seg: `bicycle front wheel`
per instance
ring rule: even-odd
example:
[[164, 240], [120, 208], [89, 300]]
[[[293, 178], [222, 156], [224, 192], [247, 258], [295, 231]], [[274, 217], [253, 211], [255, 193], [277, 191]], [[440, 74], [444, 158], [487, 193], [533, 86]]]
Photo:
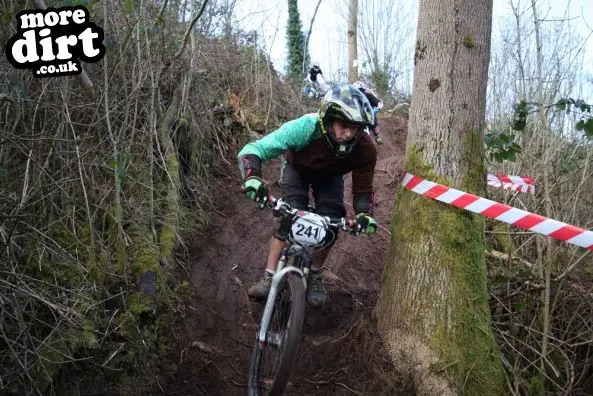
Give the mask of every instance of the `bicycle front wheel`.
[[274, 306], [270, 323], [266, 333], [266, 343], [260, 344], [256, 336], [251, 363], [249, 377], [249, 395], [281, 395], [287, 383], [299, 349], [304, 316], [305, 300], [305, 291], [302, 278], [295, 274], [289, 273], [281, 284]]

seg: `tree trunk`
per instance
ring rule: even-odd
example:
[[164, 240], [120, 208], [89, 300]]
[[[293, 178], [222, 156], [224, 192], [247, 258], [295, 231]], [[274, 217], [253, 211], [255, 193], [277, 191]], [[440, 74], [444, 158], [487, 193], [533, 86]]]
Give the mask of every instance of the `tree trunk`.
[[[544, 105], [546, 98], [543, 81], [544, 76], [542, 71], [543, 63], [542, 46], [540, 32], [540, 21], [538, 18], [536, 0], [531, 0], [533, 14], [535, 33], [537, 68], [537, 78], [536, 99], [538, 103], [539, 125], [542, 137], [542, 145], [544, 154], [543, 173], [543, 196], [545, 212], [545, 216], [551, 218], [554, 216], [552, 212], [552, 207], [550, 179], [550, 173], [552, 173], [552, 163], [554, 147], [551, 147], [551, 143], [547, 112]], [[538, 251], [539, 259], [541, 263], [541, 272], [545, 286], [542, 292], [542, 299], [544, 303], [542, 307], [542, 335], [540, 369], [538, 376], [546, 389], [547, 374], [546, 364], [547, 360], [550, 328], [550, 281], [552, 269], [552, 264], [554, 261], [552, 240], [547, 238], [541, 242], [541, 249], [538, 242], [538, 250], [544, 249], [545, 255]]]
[[[504, 393], [504, 382], [499, 353], [491, 327], [484, 256], [484, 219], [477, 215], [429, 199], [400, 188], [397, 196], [392, 228], [392, 241], [377, 309], [379, 329], [394, 363], [411, 374], [419, 395], [499, 395]], [[406, 159], [406, 170], [414, 175], [479, 195], [484, 195], [486, 171], [483, 156], [483, 134], [492, 20], [492, 0], [420, 0], [415, 60], [414, 83], [410, 114]]]
[[348, 82], [352, 83], [358, 80], [358, 70], [357, 47], [357, 22], [358, 4], [358, 0], [350, 0], [349, 16], [348, 29]]

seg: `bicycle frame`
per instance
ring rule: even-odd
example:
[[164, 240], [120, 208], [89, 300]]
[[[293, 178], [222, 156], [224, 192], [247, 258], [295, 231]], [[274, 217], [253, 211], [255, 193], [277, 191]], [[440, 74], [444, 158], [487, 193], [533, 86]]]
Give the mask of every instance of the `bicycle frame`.
[[[307, 279], [312, 262], [311, 249], [306, 247], [295, 244], [289, 241], [288, 246], [283, 249], [280, 256], [276, 273], [272, 276], [272, 280], [261, 321], [261, 325], [258, 334], [257, 340], [261, 347], [265, 346], [266, 342], [266, 337], [278, 293], [279, 286], [282, 280], [290, 273], [294, 273], [299, 275], [303, 281], [305, 293], [307, 289]], [[286, 266], [289, 256], [302, 257], [303, 263], [300, 268], [291, 265]], [[272, 197], [268, 197], [267, 205], [273, 209], [276, 204], [276, 199]], [[337, 223], [346, 231], [346, 227], [345, 219], [340, 219], [341, 223]]]
[[[281, 251], [276, 272], [271, 279], [271, 283], [266, 302], [260, 321], [260, 327], [257, 331], [249, 374], [248, 387], [249, 395], [260, 395], [260, 372], [262, 363], [267, 361], [266, 352], [271, 346], [279, 351], [279, 357], [273, 357], [273, 363], [276, 370], [271, 376], [270, 391], [276, 395], [283, 391], [293, 367], [298, 351], [304, 318], [308, 278], [313, 260], [313, 252], [318, 248], [326, 248], [333, 240], [326, 240], [326, 236], [311, 231], [311, 226], [307, 233], [303, 234], [302, 222], [310, 222], [318, 227], [325, 227], [326, 232], [331, 228], [335, 234], [340, 229], [354, 234], [358, 233], [356, 221], [340, 218], [332, 218], [320, 216], [311, 216], [311, 212], [297, 210], [281, 199], [269, 196], [260, 207], [267, 207], [274, 210], [275, 215], [290, 216], [292, 220], [292, 226], [296, 225], [287, 236], [288, 245]], [[269, 328], [274, 321], [278, 296], [287, 287], [293, 295], [290, 304], [290, 310], [280, 310], [278, 329], [269, 332]], [[288, 264], [290, 257], [294, 258], [292, 262]]]
[[[258, 342], [263, 346], [266, 342], [266, 336], [278, 292], [278, 286], [283, 279], [291, 272], [299, 275], [303, 281], [306, 292], [307, 288], [307, 279], [311, 262], [311, 256], [307, 249], [289, 243], [289, 247], [284, 248], [280, 257], [278, 267], [276, 272], [273, 276], [271, 285], [262, 317], [261, 324], [258, 336]], [[288, 257], [291, 256], [297, 257], [301, 256], [304, 262], [303, 269], [290, 265], [286, 265]], [[296, 249], [296, 254], [290, 254], [292, 249]]]

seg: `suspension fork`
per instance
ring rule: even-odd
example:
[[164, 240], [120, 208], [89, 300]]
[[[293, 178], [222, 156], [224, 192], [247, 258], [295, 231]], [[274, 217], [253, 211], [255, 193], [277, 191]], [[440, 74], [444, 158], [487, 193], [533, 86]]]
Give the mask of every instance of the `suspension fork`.
[[[293, 266], [301, 269], [302, 274], [303, 285], [306, 293], [307, 289], [307, 282], [310, 270], [313, 260], [311, 253], [307, 250], [303, 249], [296, 254], [294, 260], [302, 260], [298, 265], [293, 265]], [[290, 247], [283, 249], [279, 263], [278, 269], [282, 269], [286, 264], [288, 259], [288, 255]]]
[[303, 260], [301, 268], [291, 265], [287, 266], [286, 264], [288, 259], [288, 248], [284, 248], [281, 255], [276, 273], [273, 275], [270, 289], [262, 317], [258, 338], [260, 345], [266, 344], [266, 335], [271, 319], [273, 309], [275, 304], [279, 289], [278, 286], [283, 279], [291, 272], [301, 276], [306, 293], [307, 287], [307, 280], [312, 261], [311, 255], [305, 250], [301, 251], [295, 258], [299, 257]]
[[309, 252], [305, 251], [300, 255], [300, 259], [302, 260], [301, 265], [303, 276], [302, 280], [304, 285], [305, 293], [307, 292], [308, 280], [308, 278], [312, 264], [312, 257]]
[[286, 266], [273, 275], [270, 289], [262, 317], [261, 326], [259, 331], [258, 340], [261, 346], [266, 343], [266, 335], [271, 319], [273, 309], [275, 304], [279, 289], [278, 286], [289, 273], [294, 273], [301, 277], [304, 276], [303, 272], [298, 268], [291, 266]]

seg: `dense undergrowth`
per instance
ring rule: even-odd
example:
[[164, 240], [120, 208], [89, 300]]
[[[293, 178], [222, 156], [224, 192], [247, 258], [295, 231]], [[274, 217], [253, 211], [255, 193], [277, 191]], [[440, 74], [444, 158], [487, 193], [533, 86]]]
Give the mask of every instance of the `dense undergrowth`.
[[[591, 349], [593, 332], [593, 305], [592, 300], [593, 260], [589, 251], [570, 244], [493, 221], [488, 221], [486, 230], [490, 301], [494, 329], [502, 354], [502, 360], [507, 376], [508, 392], [516, 395], [573, 394], [591, 394], [593, 390], [593, 370]], [[572, 127], [566, 118], [555, 119], [546, 130], [539, 127], [536, 117], [531, 117], [526, 130], [518, 136], [524, 151], [515, 162], [489, 166], [490, 173], [530, 176], [535, 179], [536, 193], [532, 194], [489, 188], [489, 196], [494, 200], [556, 220], [587, 229], [592, 227], [591, 207], [593, 145]], [[500, 122], [497, 126], [504, 131], [508, 123]]]
[[[75, 77], [35, 79], [30, 71], [13, 69], [7, 62], [0, 63], [0, 386], [1, 394], [79, 393], [86, 388], [99, 392], [142, 393], [143, 389], [157, 388], [158, 379], [176, 368], [160, 359], [174, 347], [166, 335], [174, 321], [184, 316], [184, 300], [190, 293], [182, 257], [186, 238], [206, 225], [211, 202], [219, 198], [208, 195], [208, 186], [225, 164], [235, 163], [234, 152], [256, 132], [271, 128], [295, 109], [292, 91], [280, 83], [270, 63], [257, 47], [252, 36], [236, 33], [213, 36], [196, 27], [183, 43], [187, 25], [180, 24], [168, 8], [111, 0], [88, 3], [92, 21], [105, 30], [106, 56], [100, 63], [84, 65], [94, 90], [83, 89]], [[2, 1], [3, 18], [0, 40], [3, 49], [17, 26], [10, 17], [31, 6], [25, 2]], [[48, 1], [47, 6], [62, 6], [64, 2]], [[216, 16], [216, 10], [210, 10], [210, 24]]]

